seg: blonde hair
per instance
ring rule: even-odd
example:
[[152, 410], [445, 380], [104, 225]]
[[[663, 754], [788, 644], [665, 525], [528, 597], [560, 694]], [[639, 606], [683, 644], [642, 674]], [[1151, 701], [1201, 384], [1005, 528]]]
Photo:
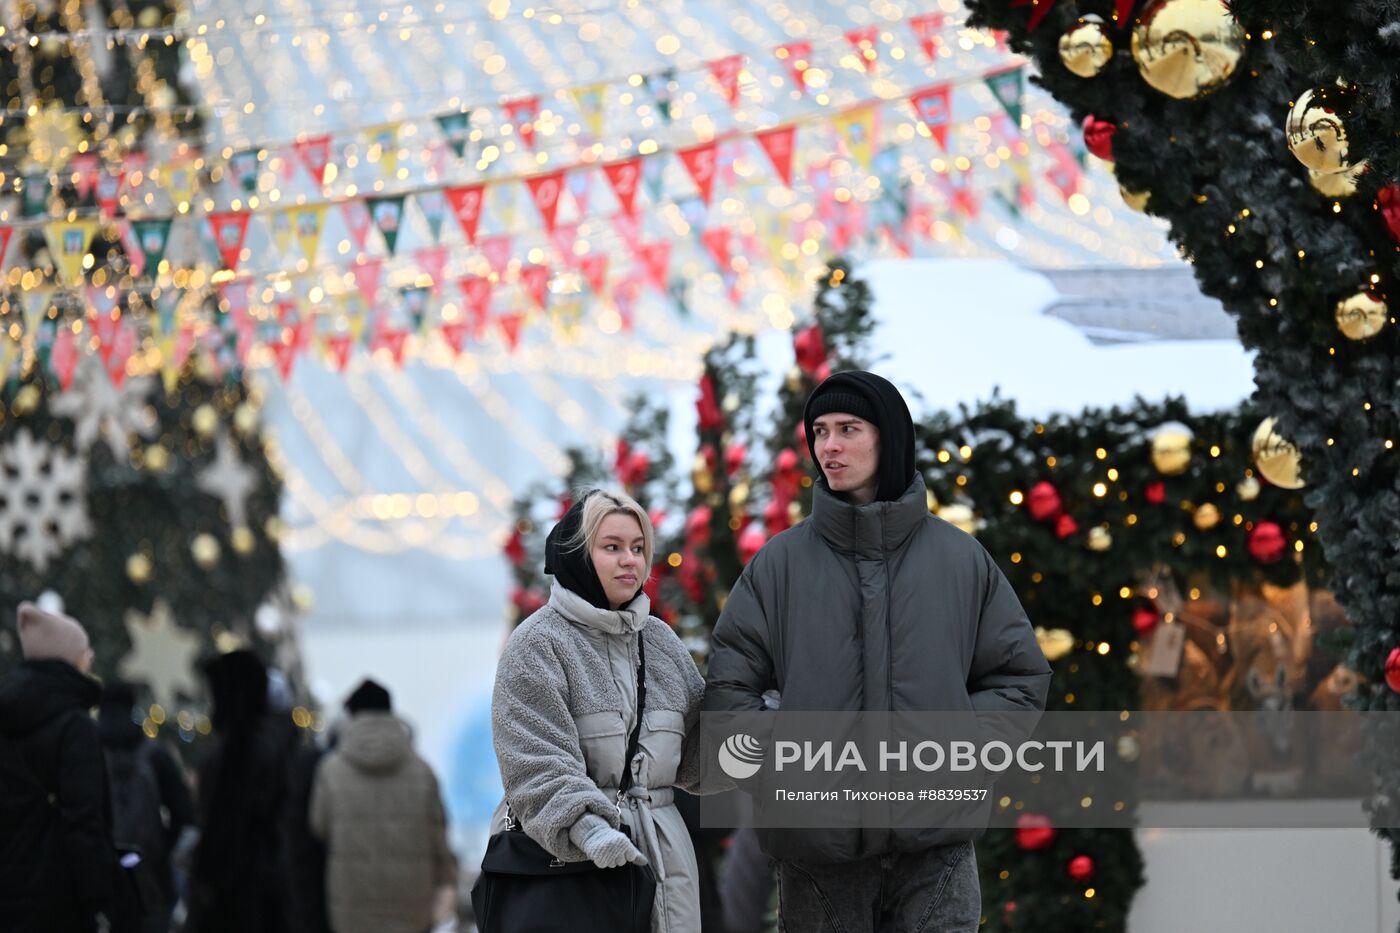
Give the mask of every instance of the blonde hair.
[[644, 508], [631, 497], [622, 492], [604, 489], [598, 489], [580, 494], [587, 496], [582, 512], [579, 531], [566, 542], [566, 549], [571, 550], [582, 548], [588, 558], [597, 541], [604, 519], [613, 514], [628, 515], [636, 520], [642, 532], [646, 577], [650, 574], [655, 545], [654, 530], [649, 516]]

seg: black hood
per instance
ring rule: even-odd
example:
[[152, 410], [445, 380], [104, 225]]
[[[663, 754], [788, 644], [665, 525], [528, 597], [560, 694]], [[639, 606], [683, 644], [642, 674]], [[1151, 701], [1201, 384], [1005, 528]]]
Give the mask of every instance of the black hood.
[[915, 471], [913, 422], [907, 404], [897, 389], [883, 377], [864, 371], [843, 371], [831, 375], [814, 390], [805, 405], [803, 418], [806, 437], [813, 463], [818, 465], [818, 482], [825, 484], [815, 450], [813, 402], [824, 394], [838, 392], [857, 395], [867, 403], [874, 415], [873, 422], [879, 430], [879, 484], [875, 501], [897, 501], [908, 489], [914, 477]]
[[74, 710], [87, 711], [98, 704], [101, 696], [101, 684], [66, 662], [57, 660], [24, 661], [0, 679], [0, 731], [8, 735], [27, 735], [59, 716]]
[[586, 600], [594, 607], [605, 610], [611, 609], [605, 590], [589, 558], [586, 546], [568, 547], [579, 536], [584, 505], [594, 491], [590, 491], [577, 500], [548, 534], [546, 542], [544, 572], [553, 576], [558, 583]]

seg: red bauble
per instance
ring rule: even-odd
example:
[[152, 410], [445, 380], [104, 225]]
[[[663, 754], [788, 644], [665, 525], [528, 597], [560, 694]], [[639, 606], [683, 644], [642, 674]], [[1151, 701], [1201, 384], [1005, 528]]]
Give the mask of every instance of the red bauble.
[[798, 468], [799, 460], [799, 456], [796, 451], [789, 448], [784, 448], [778, 455], [776, 459], [776, 467], [777, 471], [784, 474], [793, 472]]
[[1016, 821], [1015, 837], [1018, 847], [1027, 851], [1032, 851], [1046, 848], [1052, 844], [1056, 831], [1048, 818], [1038, 814], [1022, 814]]
[[1056, 521], [1055, 530], [1055, 534], [1061, 539], [1066, 539], [1078, 532], [1079, 528], [1075, 520], [1068, 514], [1061, 514]]
[[742, 564], [747, 565], [769, 539], [761, 524], [755, 522], [750, 524], [740, 532], [737, 543], [737, 547]]
[[625, 439], [619, 437], [616, 447], [614, 467], [614, 472], [619, 475], [623, 473], [627, 459], [630, 453], [630, 446]]
[[518, 527], [512, 530], [503, 551], [513, 566], [521, 566], [524, 562], [526, 554], [522, 535]]
[[704, 505], [699, 505], [687, 517], [685, 525], [685, 540], [688, 545], [698, 548], [706, 547], [709, 543], [712, 512], [711, 507]]
[[793, 340], [794, 350], [797, 364], [801, 370], [809, 375], [819, 376], [818, 371], [826, 361], [827, 351], [822, 330], [819, 324], [815, 323], [795, 333]]
[[1026, 499], [1028, 511], [1032, 518], [1038, 521], [1048, 520], [1060, 513], [1062, 504], [1058, 492], [1050, 482], [1042, 481], [1035, 484], [1030, 490]]
[[645, 482], [649, 471], [650, 463], [648, 454], [642, 450], [636, 450], [631, 453], [626, 462], [623, 469], [619, 474], [620, 481], [625, 485], [632, 486], [641, 484]]
[[1288, 542], [1280, 526], [1273, 521], [1264, 521], [1256, 524], [1249, 534], [1247, 545], [1251, 556], [1258, 562], [1267, 564], [1279, 561], [1284, 555], [1287, 549]]
[[740, 469], [746, 459], [747, 453], [746, 447], [742, 443], [736, 442], [728, 447], [725, 452], [725, 460], [726, 470], [729, 475], [732, 475]]
[[1132, 613], [1132, 625], [1140, 637], [1145, 639], [1151, 635], [1159, 621], [1158, 613], [1152, 609], [1144, 607], [1139, 607]]
[[1081, 883], [1087, 882], [1093, 876], [1095, 867], [1092, 858], [1086, 855], [1078, 855], [1070, 861], [1068, 867], [1068, 874], [1075, 881]]
[[1392, 184], [1382, 189], [1378, 194], [1376, 205], [1382, 216], [1393, 239], [1400, 245], [1400, 186]]
[[522, 618], [527, 617], [543, 607], [546, 602], [545, 598], [533, 591], [517, 587], [512, 592], [511, 599], [513, 604]]
[[1090, 114], [1083, 123], [1083, 136], [1086, 147], [1093, 155], [1103, 160], [1111, 162], [1114, 160], [1112, 142], [1118, 126], [1110, 121], [1101, 120]]
[[708, 373], [700, 381], [700, 396], [697, 400], [697, 410], [698, 430], [703, 431], [718, 431], [722, 429], [724, 424], [722, 414], [716, 402], [714, 384]]
[[1385, 668], [1385, 677], [1387, 684], [1393, 691], [1400, 693], [1400, 646], [1390, 651]]
[[1165, 484], [1161, 481], [1155, 481], [1150, 483], [1145, 487], [1144, 494], [1146, 501], [1152, 504], [1163, 504], [1166, 500], [1166, 493]]
[[773, 498], [764, 509], [764, 522], [769, 536], [774, 535], [790, 527], [787, 503], [779, 498]]

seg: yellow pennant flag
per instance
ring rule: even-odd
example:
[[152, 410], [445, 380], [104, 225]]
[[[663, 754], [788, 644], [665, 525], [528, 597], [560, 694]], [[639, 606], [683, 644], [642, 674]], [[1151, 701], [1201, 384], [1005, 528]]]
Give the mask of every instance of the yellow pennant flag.
[[370, 148], [369, 157], [373, 162], [376, 146], [378, 150], [378, 161], [382, 171], [385, 175], [391, 178], [396, 174], [397, 166], [399, 123], [391, 123], [369, 128], [367, 132]]
[[576, 89], [572, 91], [576, 103], [592, 136], [596, 139], [602, 138], [607, 83], [599, 83]]
[[20, 351], [20, 341], [10, 339], [0, 332], [0, 381], [7, 380], [16, 357]]
[[159, 336], [156, 343], [160, 353], [160, 374], [167, 396], [173, 395], [178, 385], [180, 374], [179, 368], [175, 364], [175, 350], [178, 332], [172, 331]]
[[841, 113], [836, 117], [834, 123], [846, 148], [864, 170], [870, 171], [876, 147], [876, 127], [877, 105], [870, 105]]
[[488, 190], [493, 193], [495, 214], [499, 220], [502, 227], [508, 229], [513, 228], [516, 215], [517, 195], [517, 190], [520, 186], [515, 184], [506, 183], [491, 185]]
[[289, 208], [273, 212], [270, 219], [272, 239], [279, 253], [285, 257], [290, 245], [294, 229], [292, 215], [293, 209]]
[[37, 327], [52, 305], [53, 285], [41, 285], [24, 292], [21, 300], [25, 326], [25, 335], [31, 337], [35, 334]]
[[185, 159], [162, 164], [159, 170], [160, 182], [170, 197], [174, 207], [183, 213], [193, 199], [196, 181], [196, 171], [192, 161]]
[[355, 344], [361, 343], [365, 326], [366, 314], [358, 302], [347, 302], [344, 313], [348, 319], [349, 331]]
[[67, 221], [56, 221], [45, 226], [45, 236], [51, 258], [59, 272], [63, 282], [71, 287], [82, 284], [83, 260], [88, 252], [88, 246], [99, 225], [96, 219], [86, 218]]
[[314, 264], [323, 228], [326, 211], [325, 205], [301, 207], [294, 210], [292, 221], [295, 234], [308, 263]]

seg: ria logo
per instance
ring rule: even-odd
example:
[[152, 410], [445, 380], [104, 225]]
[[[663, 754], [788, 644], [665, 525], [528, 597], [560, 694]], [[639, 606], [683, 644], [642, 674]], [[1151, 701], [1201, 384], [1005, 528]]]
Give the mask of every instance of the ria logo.
[[723, 743], [718, 753], [718, 760], [723, 773], [736, 780], [744, 780], [752, 777], [762, 768], [763, 758], [763, 747], [759, 741], [750, 735], [740, 733], [731, 736]]

